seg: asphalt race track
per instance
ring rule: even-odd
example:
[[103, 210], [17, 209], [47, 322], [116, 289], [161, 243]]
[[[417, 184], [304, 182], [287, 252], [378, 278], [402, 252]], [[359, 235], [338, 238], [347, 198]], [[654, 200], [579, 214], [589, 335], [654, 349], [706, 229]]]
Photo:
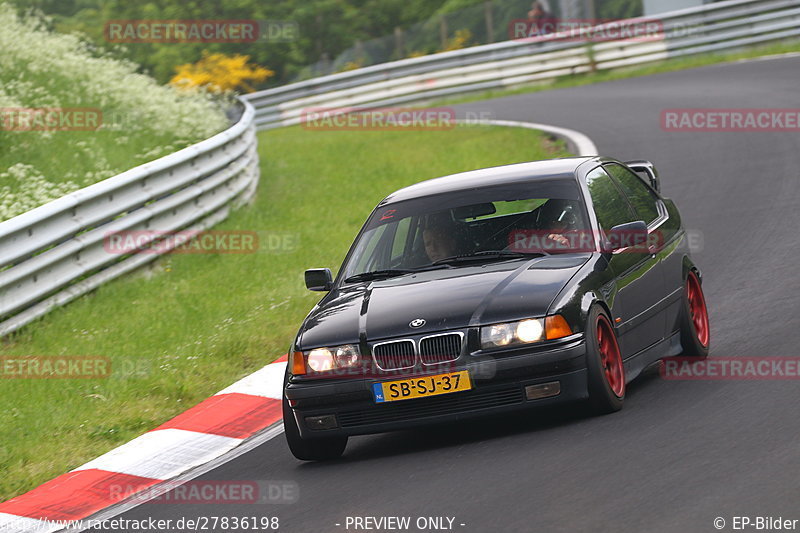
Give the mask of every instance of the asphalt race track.
[[[576, 409], [531, 413], [524, 418], [508, 418], [433, 429], [351, 439], [343, 461], [309, 465], [294, 460], [281, 436], [202, 476], [199, 480], [278, 480], [298, 483], [299, 502], [280, 505], [188, 505], [144, 504], [121, 515], [130, 519], [268, 515], [280, 518], [280, 531], [303, 532], [345, 531], [347, 516], [411, 516], [412, 532], [417, 517], [455, 517], [453, 530], [468, 532], [706, 532], [715, 531], [714, 518], [723, 517], [730, 532], [732, 516], [800, 518], [800, 384], [796, 381], [665, 381], [652, 372], [630, 385], [625, 407], [617, 414], [592, 419]], [[693, 254], [702, 270], [712, 325], [712, 356], [800, 356], [800, 137], [797, 133], [764, 132], [708, 133], [662, 131], [659, 117], [663, 108], [800, 108], [800, 58], [793, 57], [716, 66], [562, 90], [547, 91], [458, 106], [459, 112], [493, 113], [492, 118], [538, 122], [573, 128], [590, 136], [604, 155], [627, 159], [651, 159], [660, 170], [663, 193], [677, 200], [686, 227], [702, 235], [703, 249]]]

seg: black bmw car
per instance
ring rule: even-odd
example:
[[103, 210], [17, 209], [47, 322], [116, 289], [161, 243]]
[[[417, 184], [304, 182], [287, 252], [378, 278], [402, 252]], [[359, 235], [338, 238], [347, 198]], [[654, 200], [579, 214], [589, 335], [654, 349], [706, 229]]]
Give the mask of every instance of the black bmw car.
[[350, 436], [567, 402], [584, 402], [599, 414], [621, 409], [628, 383], [649, 365], [667, 356], [707, 356], [709, 347], [709, 324], [699, 271], [690, 256], [687, 236], [674, 202], [660, 195], [658, 173], [649, 161], [622, 162], [604, 157], [578, 157], [511, 165], [462, 173], [418, 183], [387, 196], [373, 211], [354, 242], [335, 280], [328, 269], [311, 269], [304, 274], [308, 289], [328, 292], [305, 319], [292, 346], [284, 389], [284, 427], [290, 450], [300, 460], [319, 460], [340, 457]]

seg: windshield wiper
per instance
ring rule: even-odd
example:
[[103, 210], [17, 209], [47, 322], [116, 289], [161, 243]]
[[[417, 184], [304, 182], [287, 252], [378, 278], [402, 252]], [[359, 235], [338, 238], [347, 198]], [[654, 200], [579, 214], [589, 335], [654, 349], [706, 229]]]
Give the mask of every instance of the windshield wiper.
[[411, 273], [450, 268], [447, 264], [431, 264], [422, 267], [406, 269], [388, 269], [366, 272], [354, 275], [349, 277], [344, 280], [345, 283], [368, 281], [393, 277]]
[[488, 259], [523, 258], [542, 257], [549, 254], [545, 252], [522, 252], [510, 250], [496, 250], [492, 251], [481, 251], [444, 258], [433, 262], [432, 265], [447, 264], [477, 261]]
[[380, 270], [365, 272], [355, 275], [349, 277], [344, 280], [347, 283], [365, 281], [369, 281], [381, 278], [388, 278], [410, 273], [414, 272], [414, 270], [406, 269], [383, 269], [385, 270]]

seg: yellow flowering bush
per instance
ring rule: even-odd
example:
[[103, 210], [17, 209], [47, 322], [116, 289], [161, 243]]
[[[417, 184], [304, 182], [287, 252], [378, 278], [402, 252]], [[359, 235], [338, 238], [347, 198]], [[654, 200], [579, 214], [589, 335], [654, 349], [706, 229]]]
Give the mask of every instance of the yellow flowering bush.
[[461, 29], [456, 31], [454, 37], [448, 40], [446, 45], [443, 51], [450, 51], [455, 50], [462, 49], [469, 45], [472, 38], [472, 33], [467, 29]]
[[202, 57], [198, 62], [191, 64], [186, 64], [176, 67], [176, 75], [170, 80], [171, 85], [182, 89], [191, 88], [202, 88], [215, 93], [226, 93], [234, 91], [252, 92], [254, 89], [251, 84], [261, 83], [274, 75], [274, 72], [261, 66], [249, 63], [250, 56], [237, 54], [230, 56], [220, 53], [212, 53], [204, 52]]
[[343, 72], [355, 70], [362, 68], [364, 66], [365, 60], [364, 58], [360, 58], [354, 61], [350, 61], [344, 64], [337, 72]]

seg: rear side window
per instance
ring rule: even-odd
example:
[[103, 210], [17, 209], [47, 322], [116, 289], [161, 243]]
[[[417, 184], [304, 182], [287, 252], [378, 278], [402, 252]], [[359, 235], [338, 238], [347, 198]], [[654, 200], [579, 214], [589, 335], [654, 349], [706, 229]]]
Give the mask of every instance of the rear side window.
[[587, 176], [587, 184], [601, 229], [608, 231], [615, 226], [636, 220], [627, 201], [610, 177], [602, 167], [598, 167], [590, 172]]
[[657, 206], [657, 199], [653, 192], [648, 188], [638, 176], [629, 170], [622, 166], [617, 164], [609, 164], [604, 167], [610, 175], [615, 179], [627, 196], [639, 219], [649, 224], [659, 217], [659, 212]]

